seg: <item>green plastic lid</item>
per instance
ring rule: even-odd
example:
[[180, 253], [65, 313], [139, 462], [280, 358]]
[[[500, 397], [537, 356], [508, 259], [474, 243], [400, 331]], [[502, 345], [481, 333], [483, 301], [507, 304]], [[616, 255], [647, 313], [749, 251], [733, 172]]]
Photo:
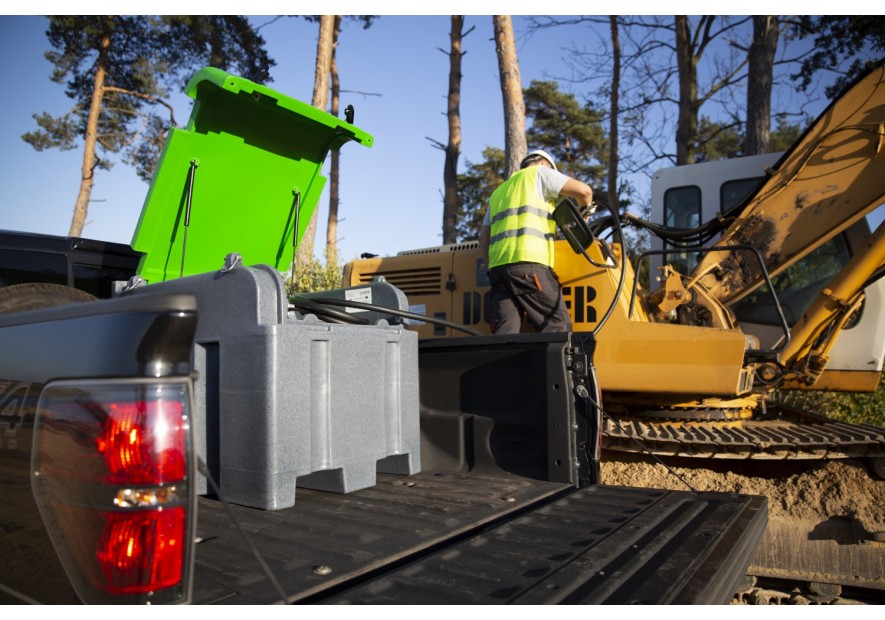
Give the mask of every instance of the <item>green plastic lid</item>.
[[301, 239], [315, 209], [325, 182], [320, 170], [328, 152], [351, 140], [370, 147], [373, 136], [334, 116], [261, 85], [211, 67], [200, 70], [190, 81], [185, 92], [197, 101], [185, 129], [171, 128], [130, 245], [144, 254], [137, 272], [150, 283], [221, 269], [227, 254], [236, 252], [242, 256], [244, 265], [267, 264], [284, 273], [290, 268], [295, 246], [294, 235], [297, 218], [297, 240]]

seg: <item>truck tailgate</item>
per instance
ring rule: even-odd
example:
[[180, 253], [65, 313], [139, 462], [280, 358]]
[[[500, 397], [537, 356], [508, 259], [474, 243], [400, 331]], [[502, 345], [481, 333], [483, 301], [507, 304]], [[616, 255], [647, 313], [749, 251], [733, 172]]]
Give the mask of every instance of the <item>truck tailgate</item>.
[[[231, 512], [292, 603], [442, 604], [579, 603], [713, 604], [730, 602], [767, 525], [766, 498], [725, 494], [705, 494], [596, 485], [580, 490], [565, 484], [530, 479], [494, 471], [474, 472], [379, 477], [377, 486], [345, 495], [299, 489], [295, 507], [271, 512], [229, 505]], [[226, 507], [215, 499], [200, 498], [193, 602], [232, 604], [278, 603], [282, 600], [248, 547]]]

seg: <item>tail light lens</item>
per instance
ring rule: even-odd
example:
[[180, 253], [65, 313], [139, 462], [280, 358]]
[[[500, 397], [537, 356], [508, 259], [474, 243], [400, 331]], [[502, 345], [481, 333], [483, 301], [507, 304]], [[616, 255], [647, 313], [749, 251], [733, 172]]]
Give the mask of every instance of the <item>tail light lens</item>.
[[180, 507], [159, 511], [142, 511], [127, 514], [113, 513], [105, 515], [105, 525], [98, 549], [97, 559], [110, 590], [122, 593], [139, 593], [174, 586], [181, 580], [183, 561], [182, 547], [186, 544], [185, 537], [186, 510]]
[[56, 383], [46, 387], [41, 396], [35, 424], [35, 441], [32, 482], [37, 503], [62, 563], [81, 598], [88, 603], [183, 603], [187, 598], [193, 512], [190, 479], [193, 473], [189, 420], [190, 383], [180, 381], [153, 383]]
[[109, 404], [108, 413], [96, 446], [103, 456], [108, 470], [107, 481], [112, 483], [156, 485], [168, 480], [182, 480], [186, 475], [186, 436], [182, 416], [182, 403], [178, 401], [163, 400], [147, 401], [141, 400], [129, 402], [114, 402]]

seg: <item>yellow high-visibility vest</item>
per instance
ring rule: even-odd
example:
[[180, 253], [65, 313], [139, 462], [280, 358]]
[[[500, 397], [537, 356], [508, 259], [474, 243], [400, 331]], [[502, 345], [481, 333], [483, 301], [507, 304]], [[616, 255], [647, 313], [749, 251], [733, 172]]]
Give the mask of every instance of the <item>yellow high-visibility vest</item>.
[[555, 202], [545, 202], [539, 193], [537, 185], [538, 166], [531, 166], [515, 173], [495, 190], [490, 198], [489, 211], [490, 238], [489, 243], [489, 268], [517, 262], [533, 262], [553, 267], [554, 251], [555, 223], [552, 217]]

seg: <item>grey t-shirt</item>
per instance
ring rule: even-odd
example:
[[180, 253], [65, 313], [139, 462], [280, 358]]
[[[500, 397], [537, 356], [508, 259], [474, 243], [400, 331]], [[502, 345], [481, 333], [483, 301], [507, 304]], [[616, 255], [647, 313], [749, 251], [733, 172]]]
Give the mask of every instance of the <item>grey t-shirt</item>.
[[[558, 198], [561, 190], [564, 185], [569, 178], [568, 176], [545, 166], [539, 166], [537, 174], [537, 187], [540, 197], [546, 202], [553, 202]], [[490, 226], [490, 221], [489, 210], [487, 207], [482, 226]]]

